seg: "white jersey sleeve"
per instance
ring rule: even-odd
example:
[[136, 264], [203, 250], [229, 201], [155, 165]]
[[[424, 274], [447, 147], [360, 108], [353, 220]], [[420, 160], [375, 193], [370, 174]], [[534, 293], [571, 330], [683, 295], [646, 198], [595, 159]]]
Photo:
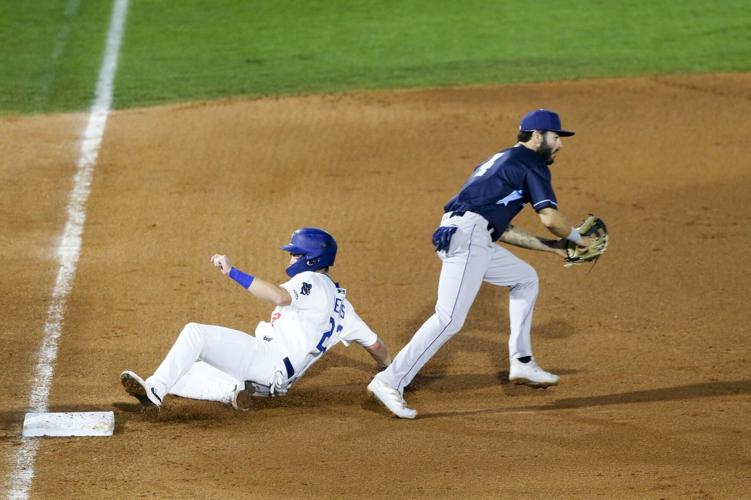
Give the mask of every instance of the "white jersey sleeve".
[[320, 287], [313, 287], [313, 281], [321, 278], [311, 273], [299, 273], [288, 281], [279, 285], [290, 294], [292, 301], [290, 305], [299, 310], [319, 310], [327, 307], [328, 298], [320, 289]]
[[350, 302], [345, 299], [345, 304], [348, 310], [343, 321], [344, 325], [343, 331], [344, 335], [341, 340], [344, 345], [348, 346], [350, 342], [355, 342], [362, 346], [371, 346], [377, 342], [378, 337], [359, 316]]

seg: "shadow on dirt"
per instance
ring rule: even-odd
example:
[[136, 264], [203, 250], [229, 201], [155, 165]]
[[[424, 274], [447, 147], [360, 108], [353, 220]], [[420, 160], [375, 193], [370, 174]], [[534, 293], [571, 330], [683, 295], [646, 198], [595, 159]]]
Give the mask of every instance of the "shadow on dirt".
[[718, 396], [726, 396], [751, 394], [751, 380], [738, 380], [740, 381], [717, 382], [711, 382], [687, 385], [668, 388], [653, 389], [595, 396], [559, 399], [548, 404], [528, 406], [499, 408], [482, 410], [430, 413], [421, 413], [419, 418], [430, 418], [475, 415], [499, 413], [511, 413], [588, 408], [612, 405], [686, 400]]
[[[425, 389], [436, 392], [459, 392], [474, 388], [492, 387], [500, 385], [507, 386], [504, 390], [507, 393], [516, 386], [509, 381], [509, 370], [503, 370], [495, 373], [479, 374], [454, 374], [446, 375], [442, 374], [428, 375], [417, 375], [409, 386], [405, 387], [404, 392], [412, 392]], [[554, 373], [566, 376], [578, 373], [578, 370], [568, 369], [554, 369]]]
[[548, 405], [535, 408], [540, 410], [557, 409], [565, 409], [623, 404], [642, 403], [683, 400], [717, 396], [747, 394], [751, 393], [751, 380], [743, 380], [739, 381], [719, 382], [711, 382], [687, 385], [669, 388], [653, 389], [598, 396], [575, 398], [567, 398], [558, 400]]

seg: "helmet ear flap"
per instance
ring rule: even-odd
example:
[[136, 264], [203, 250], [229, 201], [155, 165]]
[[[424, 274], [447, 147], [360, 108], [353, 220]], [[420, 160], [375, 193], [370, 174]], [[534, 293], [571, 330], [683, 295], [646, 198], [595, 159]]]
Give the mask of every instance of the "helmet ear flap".
[[307, 261], [303, 258], [301, 258], [286, 268], [286, 272], [289, 277], [293, 277], [298, 274], [307, 270], [306, 265]]
[[291, 277], [303, 271], [314, 271], [330, 267], [334, 262], [337, 251], [337, 245], [335, 239], [327, 232], [319, 228], [311, 227], [305, 227], [297, 230], [293, 233], [289, 244], [282, 247], [284, 251], [302, 255], [299, 259], [287, 268], [287, 274]]

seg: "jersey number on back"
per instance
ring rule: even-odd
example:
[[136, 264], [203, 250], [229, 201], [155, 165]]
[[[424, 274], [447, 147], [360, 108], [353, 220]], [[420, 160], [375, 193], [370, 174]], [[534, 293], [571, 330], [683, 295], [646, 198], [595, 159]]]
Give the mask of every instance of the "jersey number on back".
[[504, 152], [496, 154], [484, 163], [477, 168], [474, 174], [475, 177], [479, 177], [484, 175], [487, 171], [487, 170], [491, 168], [498, 159], [502, 157]]
[[328, 331], [324, 332], [319, 342], [316, 347], [318, 351], [322, 353], [328, 349], [322, 344], [333, 335], [335, 330], [338, 334], [343, 328], [343, 326], [337, 325], [334, 316], [344, 319], [345, 315], [345, 304], [341, 298], [336, 298], [334, 304], [334, 315], [330, 317], [330, 328]]
[[336, 325], [334, 318], [330, 316], [330, 329], [324, 332], [319, 342], [316, 347], [318, 351], [322, 353], [326, 352], [327, 348], [323, 345], [325, 341], [329, 339], [333, 334], [336, 329], [337, 334], [343, 329], [343, 325]]

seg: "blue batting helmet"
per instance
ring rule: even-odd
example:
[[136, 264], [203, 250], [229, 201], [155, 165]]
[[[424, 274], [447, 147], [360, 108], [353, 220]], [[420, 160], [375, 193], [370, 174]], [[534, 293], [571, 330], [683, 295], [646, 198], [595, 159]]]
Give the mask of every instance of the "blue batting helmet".
[[316, 271], [333, 265], [334, 263], [337, 251], [337, 244], [334, 238], [327, 232], [319, 228], [311, 227], [305, 227], [296, 230], [291, 236], [290, 243], [281, 247], [281, 249], [292, 254], [298, 254], [302, 257], [286, 269], [287, 274], [291, 277], [305, 271]]

